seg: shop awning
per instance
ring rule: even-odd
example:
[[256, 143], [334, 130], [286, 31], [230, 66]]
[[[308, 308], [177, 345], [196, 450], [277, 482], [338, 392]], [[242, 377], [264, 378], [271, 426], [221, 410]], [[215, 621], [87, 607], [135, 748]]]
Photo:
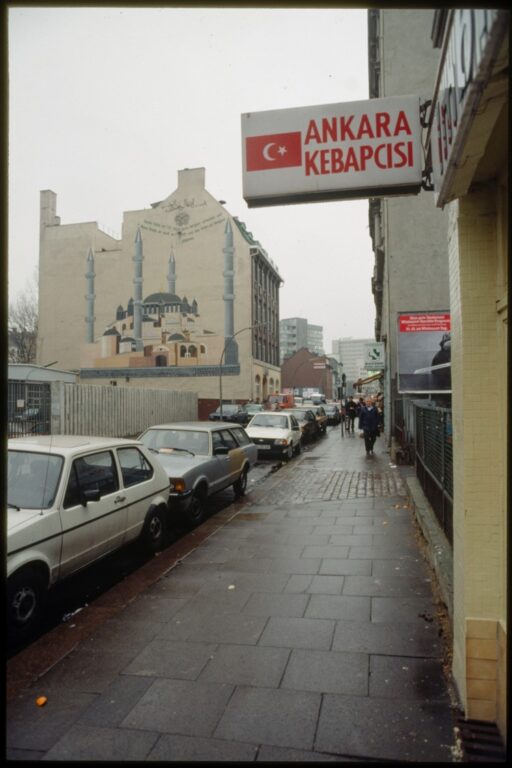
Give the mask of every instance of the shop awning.
[[353, 387], [358, 387], [371, 382], [375, 381], [384, 377], [384, 371], [378, 373], [363, 379], [359, 379], [353, 383]]

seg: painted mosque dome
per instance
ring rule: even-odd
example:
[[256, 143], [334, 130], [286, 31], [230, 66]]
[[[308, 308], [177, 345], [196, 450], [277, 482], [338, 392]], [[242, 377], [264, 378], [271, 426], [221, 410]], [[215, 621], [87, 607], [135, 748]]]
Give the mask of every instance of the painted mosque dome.
[[144, 304], [174, 304], [181, 303], [181, 298], [175, 294], [168, 293], [162, 292], [157, 292], [152, 294], [145, 298]]

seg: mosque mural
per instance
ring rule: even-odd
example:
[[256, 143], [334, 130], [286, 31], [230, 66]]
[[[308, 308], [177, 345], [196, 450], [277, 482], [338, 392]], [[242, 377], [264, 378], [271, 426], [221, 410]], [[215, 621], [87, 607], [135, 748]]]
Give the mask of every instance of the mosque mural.
[[93, 252], [89, 250], [85, 277], [87, 286], [86, 341], [81, 350], [81, 368], [137, 368], [207, 366], [218, 365], [222, 356], [224, 365], [239, 365], [238, 348], [234, 336], [234, 253], [232, 227], [228, 218], [224, 234], [224, 289], [222, 297], [224, 304], [224, 334], [203, 327], [198, 304], [195, 298], [190, 301], [185, 295], [179, 296], [176, 292], [177, 278], [176, 261], [172, 249], [168, 258], [167, 291], [152, 293], [143, 298], [143, 246], [141, 230], [137, 230], [134, 259], [133, 296], [127, 297], [126, 306], [121, 305], [113, 309], [113, 320], [99, 338], [95, 338], [94, 325], [95, 275]]

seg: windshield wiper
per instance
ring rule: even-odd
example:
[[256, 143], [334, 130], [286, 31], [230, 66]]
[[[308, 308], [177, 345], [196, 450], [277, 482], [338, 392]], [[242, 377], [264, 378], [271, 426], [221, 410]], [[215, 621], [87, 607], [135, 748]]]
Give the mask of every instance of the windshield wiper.
[[18, 511], [22, 510], [21, 509], [19, 506], [10, 502], [8, 502], [8, 507], [11, 508], [16, 509]]
[[196, 456], [193, 452], [188, 449], [187, 449], [180, 447], [170, 447], [166, 448], [162, 448], [157, 452], [162, 453], [178, 451], [185, 452], [193, 456]]

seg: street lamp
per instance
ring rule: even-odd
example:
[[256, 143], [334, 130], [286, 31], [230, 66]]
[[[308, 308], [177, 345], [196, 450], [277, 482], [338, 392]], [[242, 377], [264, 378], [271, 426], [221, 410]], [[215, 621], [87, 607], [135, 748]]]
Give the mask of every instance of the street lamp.
[[219, 398], [220, 420], [223, 420], [222, 395], [222, 366], [225, 353], [228, 346], [231, 342], [236, 336], [244, 331], [268, 325], [268, 323], [257, 323], [259, 324], [251, 325], [241, 329], [228, 338], [223, 348], [219, 364]]

